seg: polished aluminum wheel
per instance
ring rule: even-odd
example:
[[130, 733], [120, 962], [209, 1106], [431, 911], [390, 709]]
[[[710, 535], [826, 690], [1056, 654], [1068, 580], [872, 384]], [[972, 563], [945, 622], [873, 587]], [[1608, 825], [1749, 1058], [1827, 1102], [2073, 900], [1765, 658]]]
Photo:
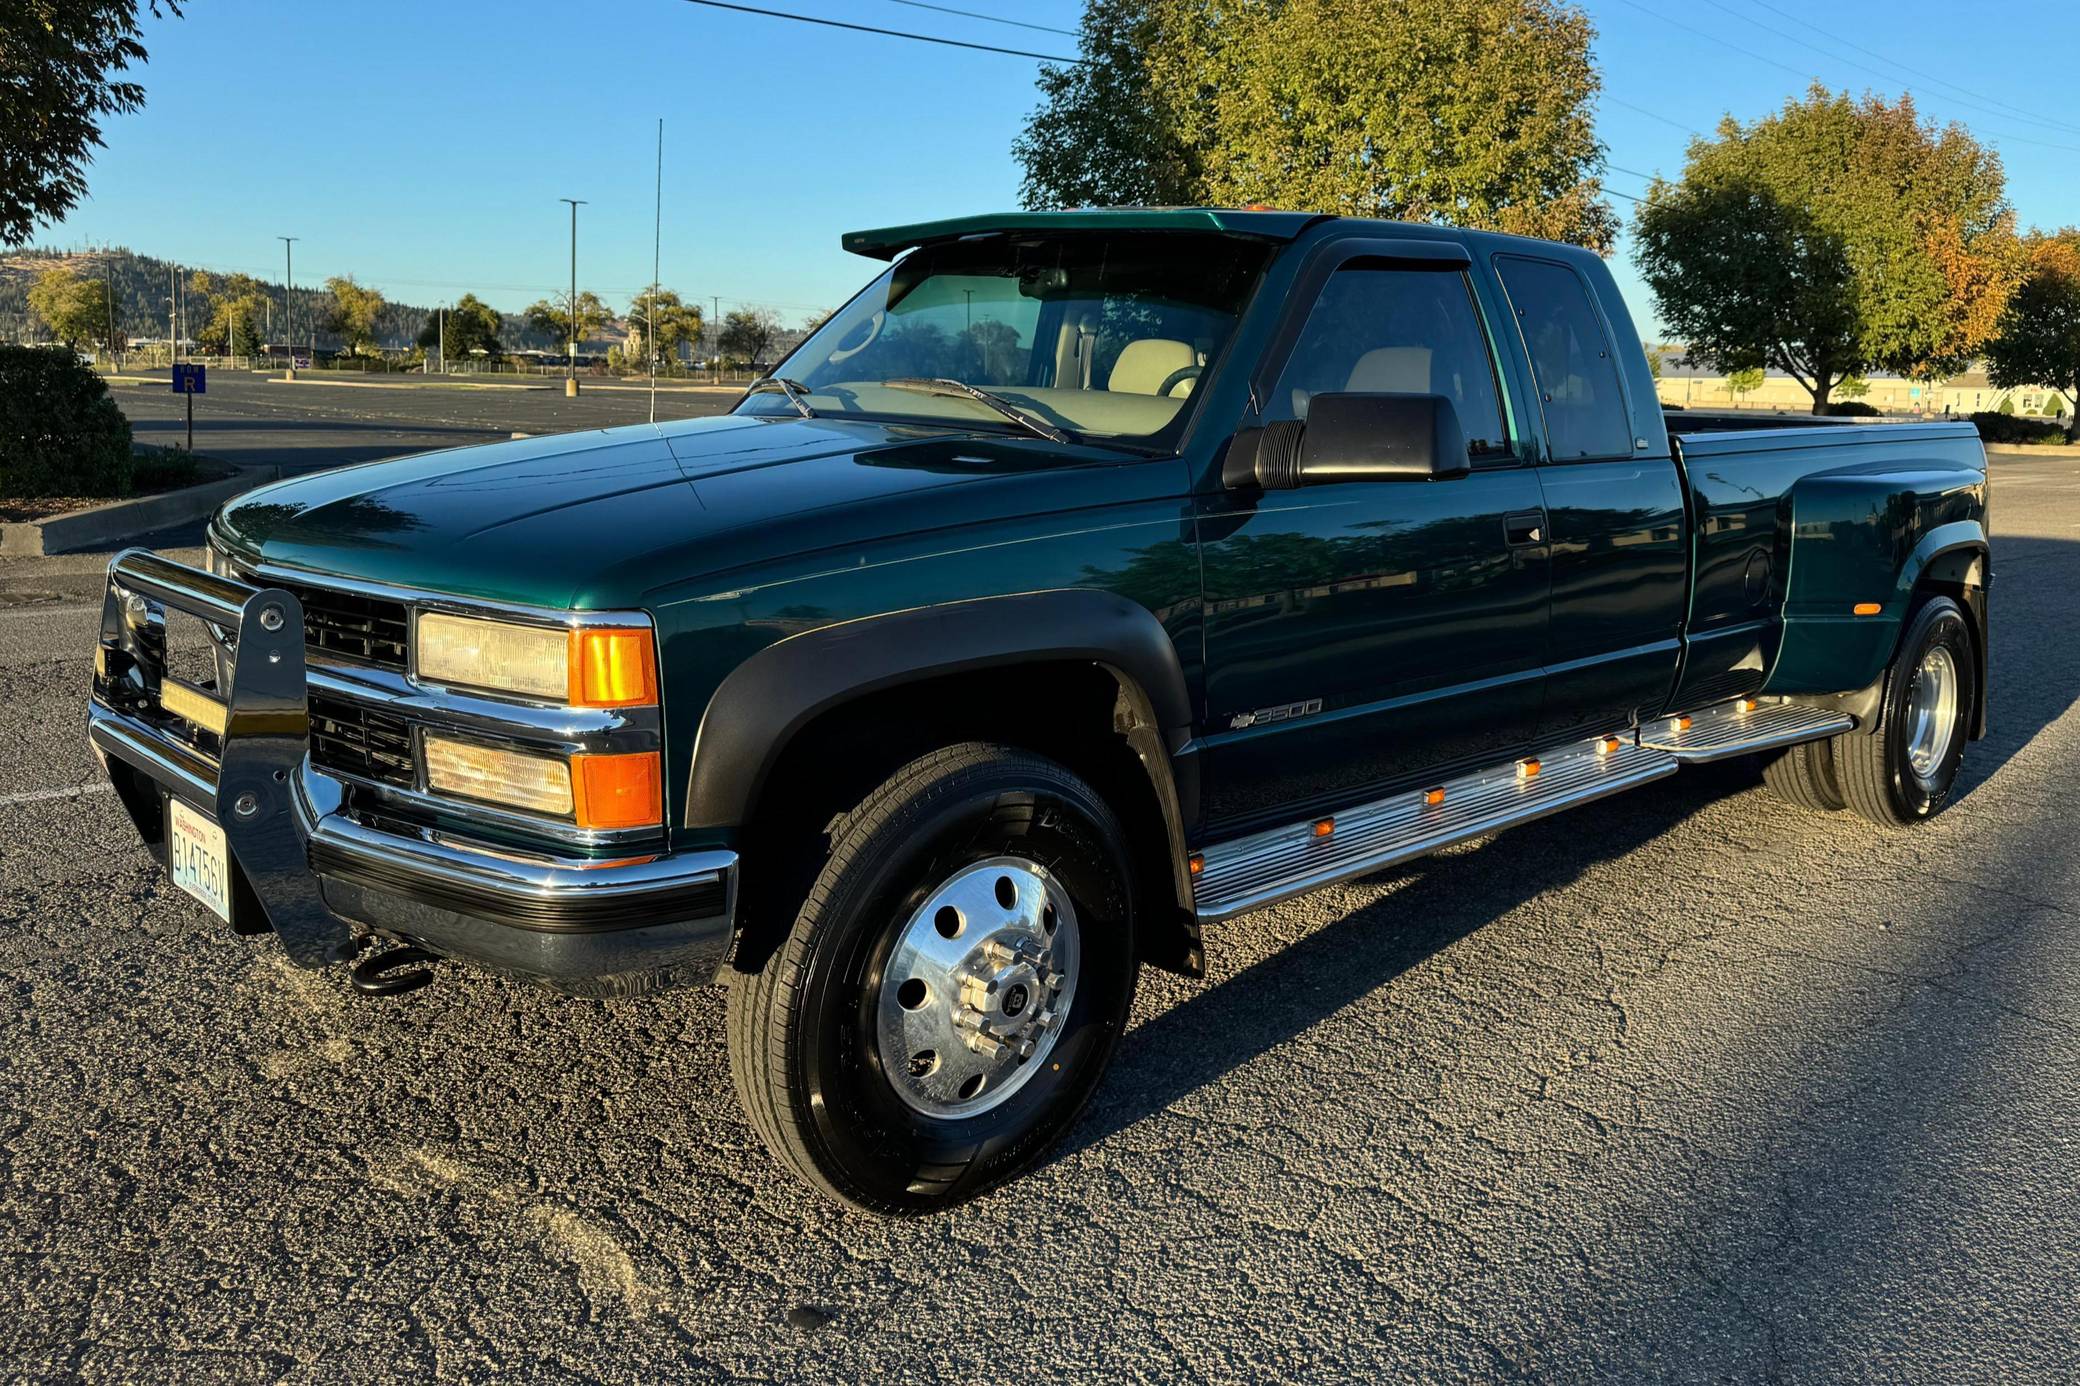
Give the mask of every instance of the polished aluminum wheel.
[[929, 1117], [955, 1119], [987, 1112], [1012, 1096], [1047, 1062], [1073, 999], [1081, 952], [1073, 902], [1044, 866], [1021, 858], [1000, 857], [968, 865], [934, 888], [904, 924], [881, 975], [876, 1023], [879, 1052], [887, 1080], [906, 1104]]
[[1924, 781], [1932, 781], [1947, 756], [1956, 733], [1960, 681], [1956, 660], [1947, 648], [1935, 645], [1924, 654], [1909, 685], [1904, 714], [1906, 760], [1916, 776]]

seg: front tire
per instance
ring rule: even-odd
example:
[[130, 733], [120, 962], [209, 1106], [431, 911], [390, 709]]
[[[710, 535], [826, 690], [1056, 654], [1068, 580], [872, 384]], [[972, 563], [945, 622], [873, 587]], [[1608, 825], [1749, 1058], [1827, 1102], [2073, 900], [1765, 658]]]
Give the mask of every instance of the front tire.
[[1831, 746], [1840, 789], [1849, 807], [1870, 820], [1887, 826], [1904, 826], [1924, 820], [1942, 808], [1954, 784], [1973, 719], [1977, 685], [1976, 654], [1970, 627], [1959, 605], [1947, 597], [1934, 597], [1917, 610], [1889, 672], [1879, 728], [1874, 732], [1853, 731], [1832, 738]]
[[786, 938], [757, 972], [733, 974], [728, 1010], [732, 1071], [740, 1099], [768, 1147], [803, 1179], [833, 1199], [878, 1213], [917, 1214], [961, 1203], [1030, 1168], [1071, 1124], [1095, 1090], [1124, 1027], [1137, 976], [1129, 868], [1123, 831], [1111, 809], [1083, 780], [1053, 761], [998, 745], [964, 744], [933, 752], [903, 767], [835, 823], [829, 852]]

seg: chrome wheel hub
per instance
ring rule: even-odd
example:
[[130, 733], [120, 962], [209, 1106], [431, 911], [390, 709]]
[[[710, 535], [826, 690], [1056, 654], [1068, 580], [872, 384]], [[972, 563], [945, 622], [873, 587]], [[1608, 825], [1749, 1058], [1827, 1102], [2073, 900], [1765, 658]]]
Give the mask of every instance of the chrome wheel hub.
[[1960, 678], [1956, 662], [1949, 650], [1938, 645], [1927, 651], [1916, 668], [1908, 692], [1904, 712], [1906, 758], [1916, 777], [1931, 782], [1946, 757], [1956, 732]]
[[1022, 858], [999, 857], [966, 866], [933, 889], [903, 925], [883, 972], [876, 1009], [876, 1037], [885, 1074], [901, 1100], [926, 1116], [950, 1119], [974, 1116], [1003, 1103], [1039, 1070], [1052, 1050], [1074, 995], [1081, 945], [1069, 895], [1044, 867]]

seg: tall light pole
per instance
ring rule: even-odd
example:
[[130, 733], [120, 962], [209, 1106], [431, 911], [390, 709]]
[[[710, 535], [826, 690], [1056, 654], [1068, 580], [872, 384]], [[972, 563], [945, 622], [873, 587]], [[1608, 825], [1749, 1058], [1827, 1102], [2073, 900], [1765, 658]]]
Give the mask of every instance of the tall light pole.
[[293, 321], [292, 295], [293, 287], [293, 243], [300, 238], [287, 236], [277, 236], [285, 244], [285, 280], [284, 289], [285, 335], [289, 348], [289, 366], [285, 373], [285, 379], [294, 380]]
[[579, 392], [575, 374], [575, 360], [578, 342], [578, 305], [575, 283], [577, 207], [586, 205], [585, 200], [559, 198], [571, 206], [571, 216], [570, 297], [568, 303], [570, 322], [570, 345], [566, 391], [566, 397], [576, 397]]

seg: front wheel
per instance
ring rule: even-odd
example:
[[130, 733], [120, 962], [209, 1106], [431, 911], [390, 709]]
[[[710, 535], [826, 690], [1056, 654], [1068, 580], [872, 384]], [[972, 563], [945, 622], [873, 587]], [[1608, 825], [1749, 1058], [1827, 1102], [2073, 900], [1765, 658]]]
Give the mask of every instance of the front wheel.
[[1908, 825], [1932, 816], [1946, 802], [1955, 780], [1972, 723], [1977, 687], [1976, 656], [1970, 627], [1957, 603], [1937, 596], [1918, 608], [1889, 673], [1879, 729], [1871, 734], [1856, 730], [1833, 738], [1831, 743], [1838, 785], [1847, 805], [1863, 816], [1884, 825]]
[[840, 1201], [881, 1213], [923, 1213], [966, 1200], [1029, 1168], [1069, 1126], [1098, 1084], [1126, 1020], [1137, 976], [1125, 835], [1108, 806], [1079, 777], [1053, 761], [1003, 747], [967, 743], [934, 752], [903, 767], [837, 823], [827, 858], [786, 939], [757, 972], [733, 975], [728, 1024], [733, 1074], [740, 1098], [768, 1147], [814, 1187]]

